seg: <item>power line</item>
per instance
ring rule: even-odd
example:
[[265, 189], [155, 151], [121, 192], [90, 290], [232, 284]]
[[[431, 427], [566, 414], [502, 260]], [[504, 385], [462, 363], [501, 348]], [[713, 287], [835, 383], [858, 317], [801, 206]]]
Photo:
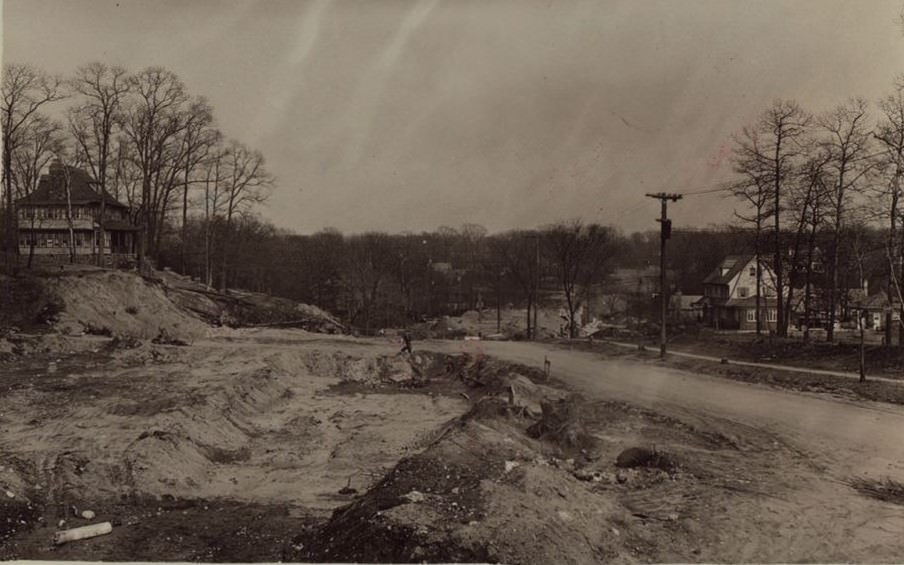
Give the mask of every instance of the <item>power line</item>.
[[684, 196], [695, 195], [707, 194], [721, 192], [727, 192], [732, 190], [732, 186], [726, 183], [722, 183], [715, 188], [709, 188], [679, 193]]

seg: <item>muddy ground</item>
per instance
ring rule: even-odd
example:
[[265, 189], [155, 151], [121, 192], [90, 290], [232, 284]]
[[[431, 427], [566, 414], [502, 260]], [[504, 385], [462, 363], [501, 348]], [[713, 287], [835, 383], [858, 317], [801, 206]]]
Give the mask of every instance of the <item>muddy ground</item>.
[[[5, 357], [0, 372], [0, 559], [264, 561], [483, 561], [517, 563], [788, 561], [844, 561], [864, 555], [862, 547], [837, 547], [824, 538], [819, 520], [785, 523], [796, 511], [794, 494], [822, 471], [806, 454], [763, 430], [716, 419], [677, 418], [603, 398], [581, 398], [546, 378], [540, 369], [494, 360], [463, 344], [458, 352], [434, 353], [416, 348], [414, 356], [400, 356], [394, 340], [360, 340], [288, 330], [223, 330], [183, 347], [87, 336]], [[56, 547], [50, 543], [55, 530], [107, 520], [114, 524], [112, 534]], [[770, 546], [768, 530], [780, 526], [794, 528], [800, 542], [792, 546]], [[90, 521], [78, 516], [86, 509], [96, 514]], [[891, 555], [886, 542], [876, 558]]]

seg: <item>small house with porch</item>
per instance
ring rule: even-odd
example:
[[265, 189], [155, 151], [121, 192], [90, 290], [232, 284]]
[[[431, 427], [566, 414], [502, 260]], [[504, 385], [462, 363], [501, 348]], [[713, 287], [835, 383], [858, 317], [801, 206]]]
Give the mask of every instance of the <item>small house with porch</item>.
[[129, 207], [118, 201], [105, 191], [101, 194], [100, 188], [88, 173], [81, 169], [54, 161], [49, 168], [49, 172], [41, 177], [37, 189], [16, 202], [18, 225], [20, 258], [30, 265], [43, 266], [68, 263], [96, 264], [102, 252], [106, 266], [127, 266], [134, 263], [137, 249], [137, 228], [130, 222]]

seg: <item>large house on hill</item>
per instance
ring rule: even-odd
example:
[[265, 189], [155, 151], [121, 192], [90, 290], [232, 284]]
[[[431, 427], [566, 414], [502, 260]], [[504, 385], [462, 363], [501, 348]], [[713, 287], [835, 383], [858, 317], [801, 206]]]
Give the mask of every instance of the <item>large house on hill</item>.
[[[755, 330], [756, 326], [757, 278], [756, 273], [757, 259], [755, 255], [727, 256], [704, 280], [704, 295], [702, 300], [704, 323], [718, 329]], [[763, 329], [775, 328], [777, 320], [777, 303], [774, 274], [767, 262], [760, 257], [759, 261], [761, 274], [760, 295], [760, 321]]]
[[[20, 257], [27, 258], [32, 265], [65, 264], [71, 261], [79, 263], [96, 263], [103, 244], [104, 262], [109, 266], [123, 266], [134, 262], [137, 243], [137, 228], [130, 222], [128, 206], [119, 202], [105, 191], [102, 196], [96, 183], [88, 173], [76, 167], [66, 166], [55, 160], [50, 166], [48, 174], [42, 175], [37, 190], [16, 201], [18, 224]], [[103, 222], [100, 216], [103, 209]]]

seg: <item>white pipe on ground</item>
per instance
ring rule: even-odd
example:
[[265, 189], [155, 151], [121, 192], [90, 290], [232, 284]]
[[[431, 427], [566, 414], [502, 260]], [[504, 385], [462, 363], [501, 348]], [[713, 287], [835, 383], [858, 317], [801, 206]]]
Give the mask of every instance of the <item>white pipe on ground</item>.
[[107, 534], [112, 533], [112, 524], [109, 522], [101, 522], [103, 523], [94, 524], [70, 529], [56, 532], [53, 538], [53, 544], [58, 545], [77, 540], [87, 539]]

